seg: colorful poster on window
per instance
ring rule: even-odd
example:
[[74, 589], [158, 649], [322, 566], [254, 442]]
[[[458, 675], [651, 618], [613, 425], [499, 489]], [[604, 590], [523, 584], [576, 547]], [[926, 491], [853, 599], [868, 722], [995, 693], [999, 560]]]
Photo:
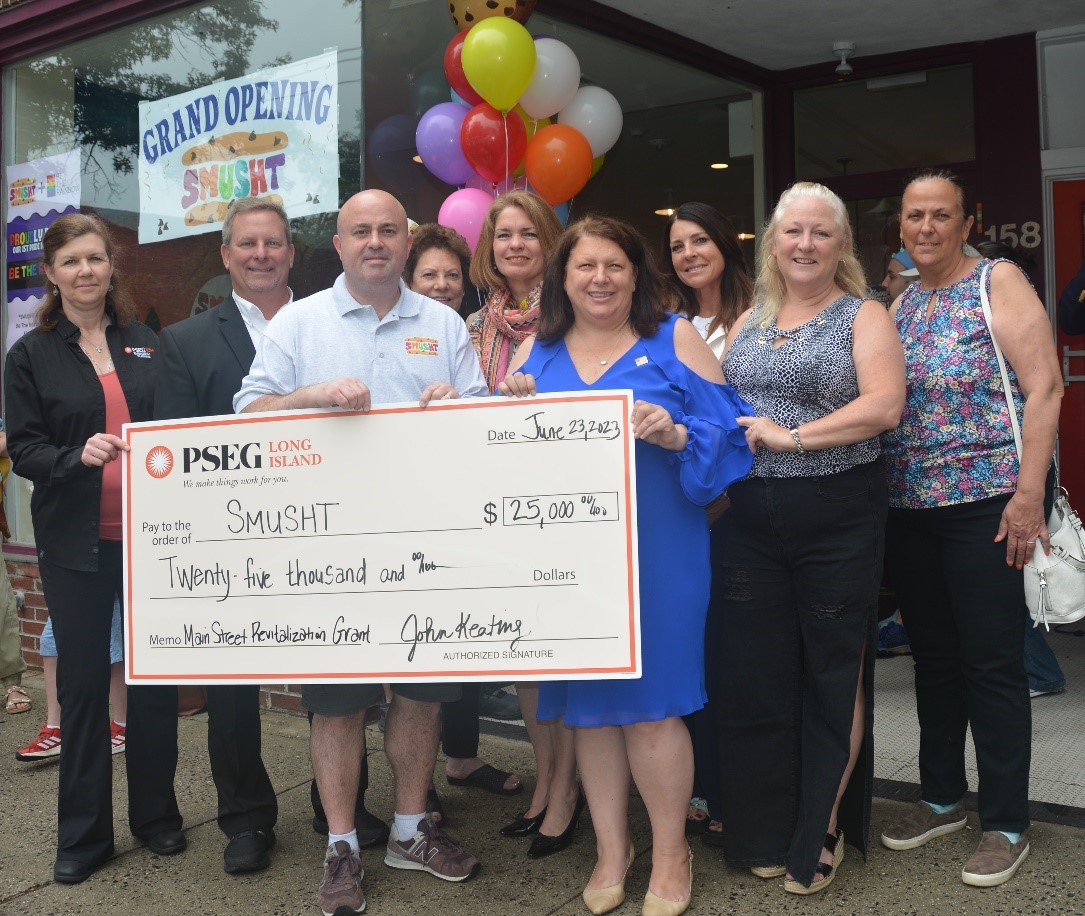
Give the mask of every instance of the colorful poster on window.
[[338, 210], [338, 83], [336, 51], [332, 50], [320, 55], [164, 99], [139, 103], [140, 145], [138, 167], [140, 194], [139, 243], [220, 231], [230, 201], [243, 197], [271, 197], [282, 204], [291, 218]]
[[59, 216], [79, 211], [81, 189], [80, 156], [79, 149], [60, 154], [6, 167], [5, 186], [7, 191], [6, 256], [7, 281], [5, 346], [9, 349], [33, 324], [34, 316], [44, 297], [46, 280], [41, 268], [42, 240], [46, 230]]

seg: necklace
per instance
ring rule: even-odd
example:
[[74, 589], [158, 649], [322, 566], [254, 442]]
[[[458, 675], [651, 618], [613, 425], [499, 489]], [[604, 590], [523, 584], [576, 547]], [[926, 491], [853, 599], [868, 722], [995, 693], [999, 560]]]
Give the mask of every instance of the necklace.
[[[107, 355], [104, 364], [99, 364], [95, 359], [94, 355], [79, 341], [79, 347], [89, 359], [97, 374], [107, 374], [114, 369], [114, 363], [112, 357]], [[103, 349], [92, 344], [91, 346], [95, 353], [99, 355], [103, 353]]]
[[615, 354], [627, 338], [627, 333], [628, 325], [623, 325], [616, 344], [609, 351], [605, 357], [600, 357], [598, 352], [588, 346], [582, 332], [577, 328], [578, 336], [582, 339], [582, 344], [592, 358], [598, 360], [599, 365], [604, 367], [608, 365]]

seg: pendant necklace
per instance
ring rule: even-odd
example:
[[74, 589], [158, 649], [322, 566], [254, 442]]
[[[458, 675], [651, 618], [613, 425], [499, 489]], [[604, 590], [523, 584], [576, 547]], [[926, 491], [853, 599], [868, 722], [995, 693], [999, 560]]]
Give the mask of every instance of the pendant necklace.
[[601, 358], [598, 353], [588, 346], [584, 340], [582, 332], [578, 331], [584, 344], [585, 348], [593, 358], [598, 360], [600, 366], [607, 366], [626, 338], [625, 326], [622, 331], [615, 346], [610, 349], [605, 358]]

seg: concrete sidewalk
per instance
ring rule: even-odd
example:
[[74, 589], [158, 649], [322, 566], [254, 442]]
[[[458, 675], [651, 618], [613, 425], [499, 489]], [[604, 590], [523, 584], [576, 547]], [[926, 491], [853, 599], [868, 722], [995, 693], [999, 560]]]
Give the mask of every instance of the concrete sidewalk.
[[[126, 825], [124, 758], [114, 757], [116, 857], [83, 885], [54, 885], [56, 763], [16, 763], [13, 752], [36, 735], [45, 708], [41, 678], [26, 679], [36, 707], [28, 715], [4, 716], [0, 729], [0, 757], [5, 775], [0, 806], [0, 915], [7, 916], [66, 916], [84, 914], [314, 916], [324, 843], [311, 829], [306, 720], [275, 713], [264, 718], [264, 756], [279, 796], [280, 811], [271, 869], [261, 874], [230, 877], [221, 868], [225, 840], [215, 825], [215, 795], [206, 760], [206, 718], [179, 720], [181, 750], [177, 786], [189, 842], [187, 853], [169, 859], [155, 856], [131, 838]], [[889, 852], [876, 841], [881, 826], [904, 807], [900, 802], [875, 799], [870, 860], [849, 846], [838, 880], [824, 894], [800, 899], [783, 891], [781, 880], [765, 882], [725, 865], [718, 851], [694, 842], [694, 896], [690, 914], [1060, 914], [1085, 914], [1082, 866], [1085, 861], [1085, 829], [1037, 822], [1032, 829], [1032, 853], [1013, 882], [986, 891], [964, 886], [958, 874], [980, 837], [974, 813], [968, 830], [905, 853]], [[450, 830], [484, 863], [480, 876], [462, 885], [451, 885], [421, 873], [396, 871], [384, 866], [381, 850], [362, 851], [368, 911], [378, 916], [508, 914], [585, 914], [579, 894], [593, 867], [594, 847], [590, 821], [586, 815], [571, 850], [536, 862], [526, 857], [526, 841], [505, 840], [496, 831], [526, 805], [526, 794], [511, 799], [447, 785], [439, 762], [437, 784], [447, 810]], [[636, 799], [631, 806], [637, 858], [619, 914], [638, 914], [650, 871], [650, 835], [642, 804]], [[532, 755], [525, 741], [484, 735], [482, 755], [499, 767], [532, 777]], [[392, 809], [390, 778], [378, 730], [368, 732], [371, 755], [369, 808], [386, 817]]]

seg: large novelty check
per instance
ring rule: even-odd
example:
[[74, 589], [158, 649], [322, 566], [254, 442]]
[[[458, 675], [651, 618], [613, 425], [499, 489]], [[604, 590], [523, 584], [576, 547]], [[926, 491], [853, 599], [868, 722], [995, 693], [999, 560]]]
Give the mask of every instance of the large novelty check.
[[398, 404], [362, 413], [305, 411], [128, 424], [124, 485], [127, 682], [210, 683], [636, 678], [640, 670], [635, 479], [628, 390], [597, 393], [435, 402], [425, 409]]

